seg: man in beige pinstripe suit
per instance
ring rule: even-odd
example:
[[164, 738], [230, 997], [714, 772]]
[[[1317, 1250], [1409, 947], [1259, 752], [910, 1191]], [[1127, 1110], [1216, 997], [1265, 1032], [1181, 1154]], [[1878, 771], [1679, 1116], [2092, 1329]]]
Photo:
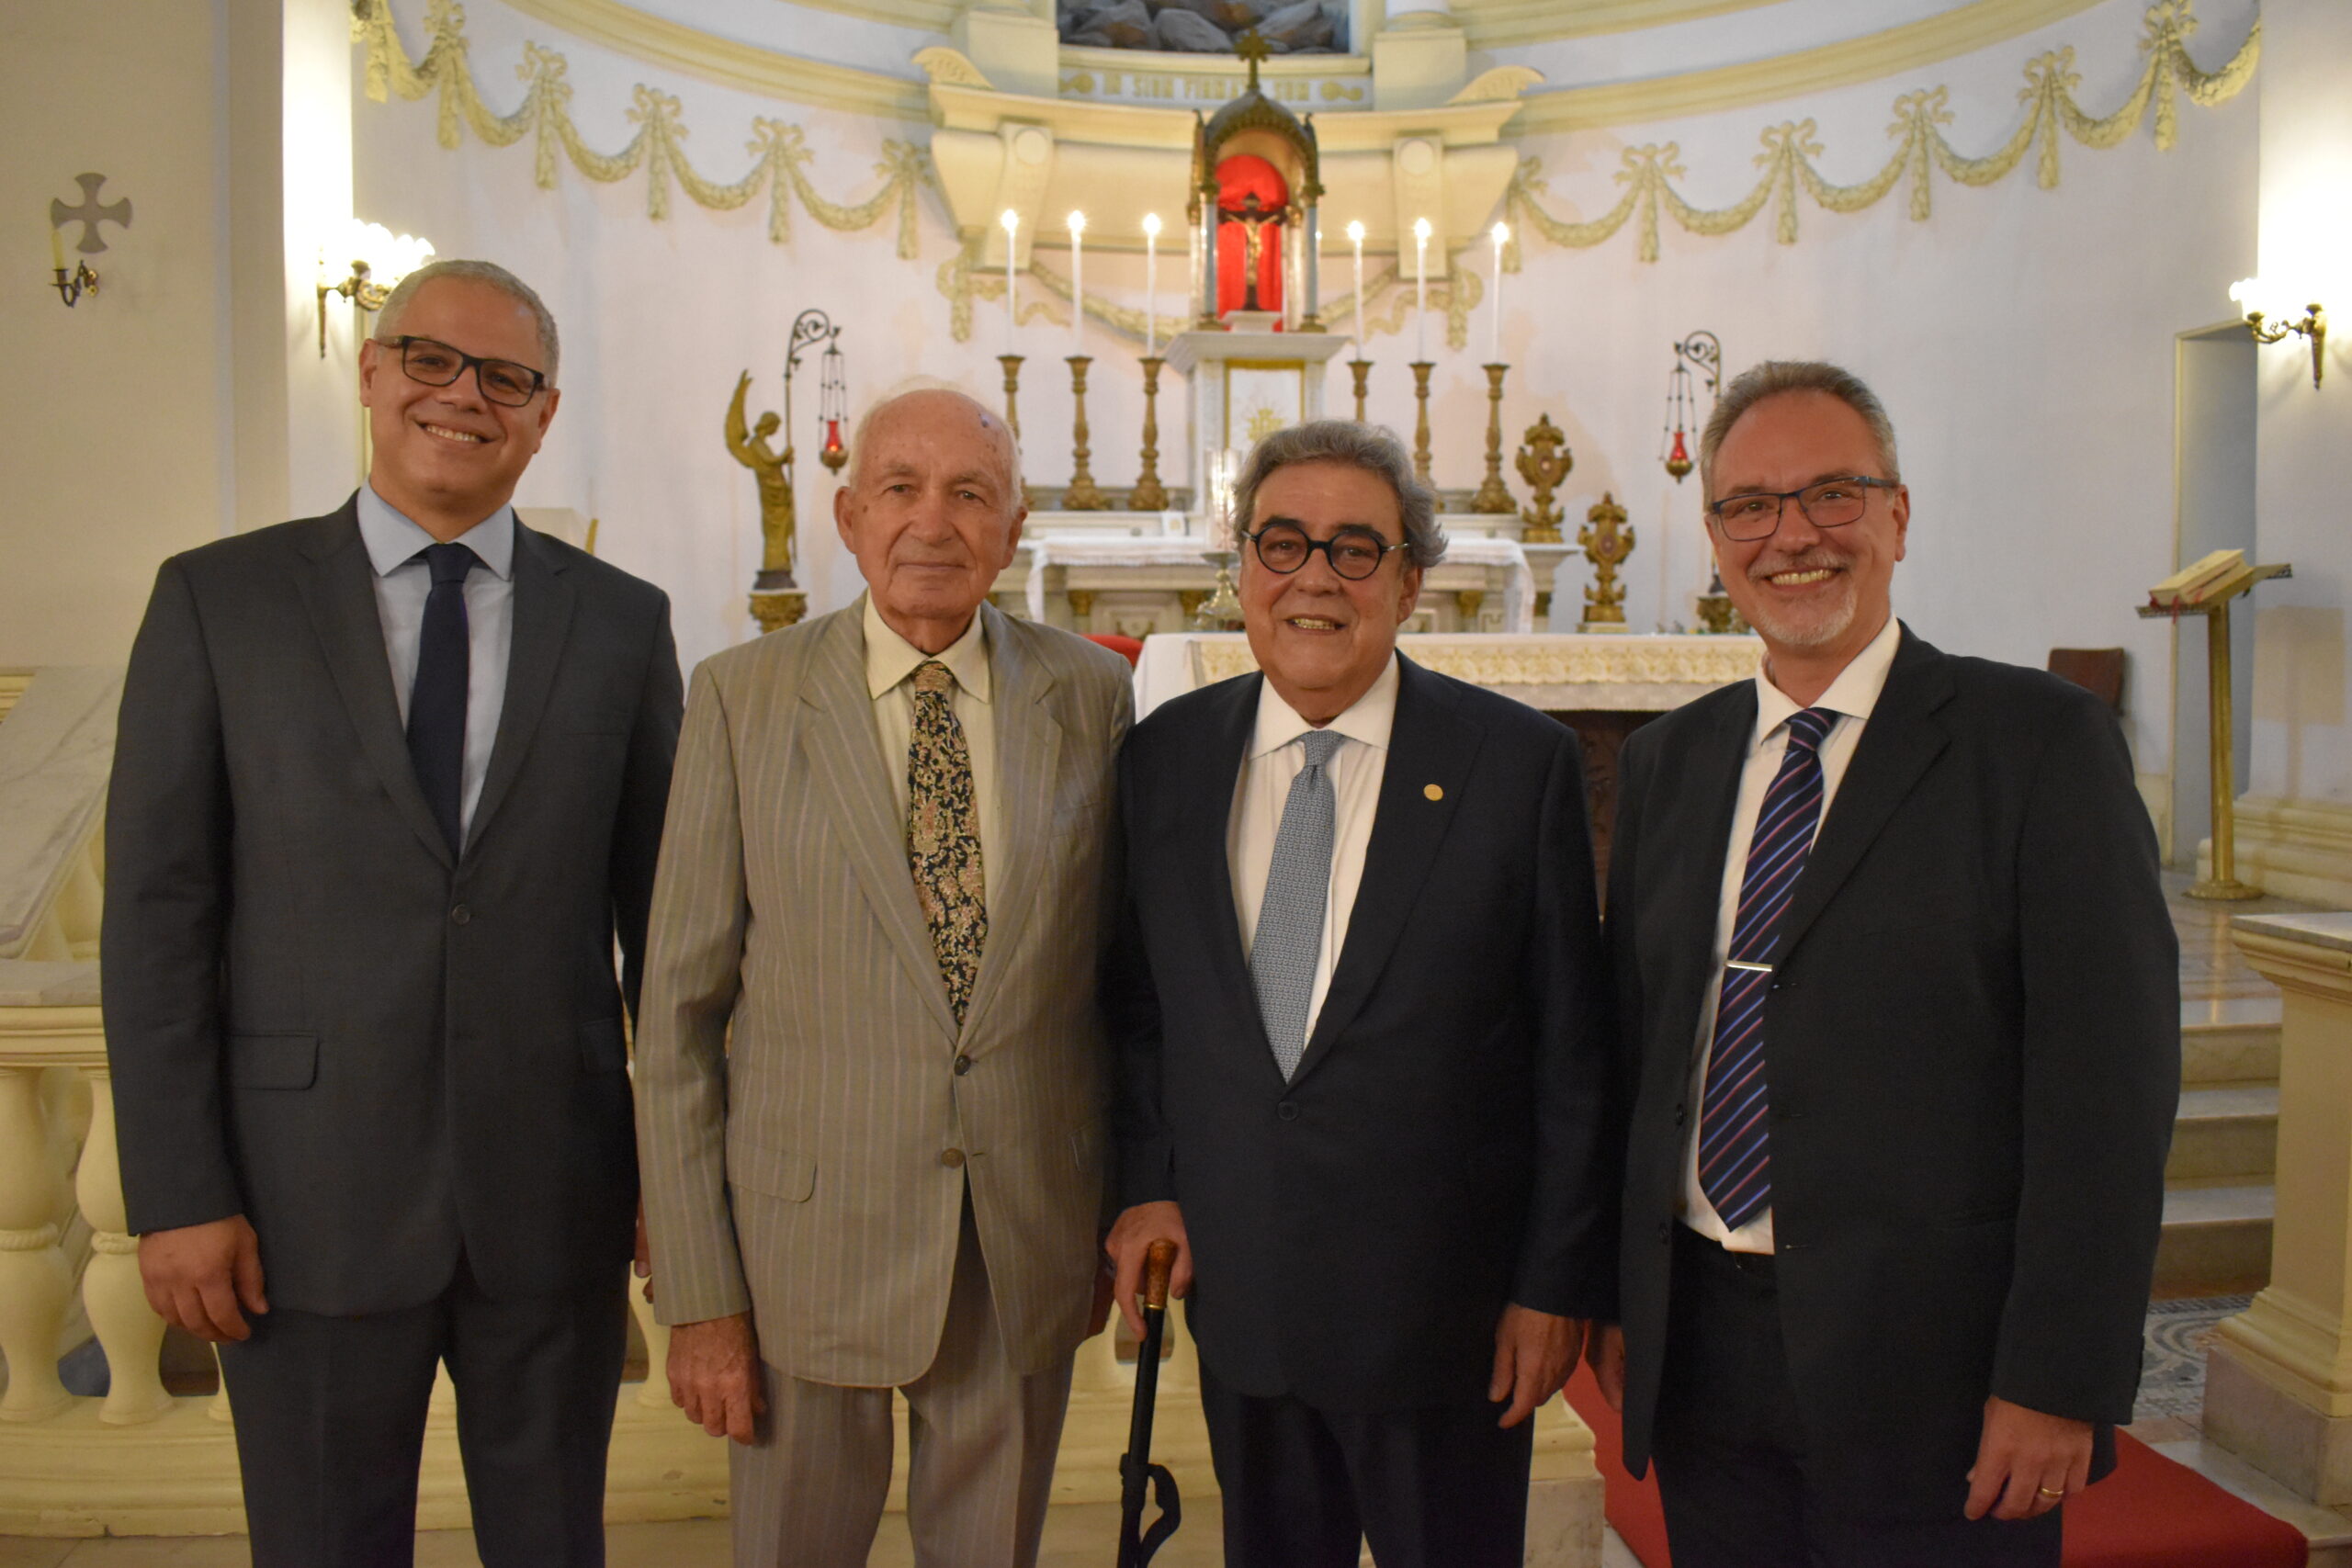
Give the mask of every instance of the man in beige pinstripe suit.
[[919, 1563], [983, 1568], [1035, 1562], [1076, 1346], [1089, 1333], [1103, 1194], [1104, 1061], [1093, 992], [1114, 756], [1132, 716], [1128, 669], [1116, 656], [1065, 633], [1004, 617], [984, 597], [1014, 550], [1024, 513], [1015, 446], [1001, 421], [961, 393], [921, 390], [888, 400], [866, 417], [835, 518], [870, 590], [861, 604], [713, 657], [693, 677], [656, 888], [637, 1065], [641, 1148], [658, 1312], [675, 1327], [668, 1365], [675, 1398], [712, 1433], [729, 1433], [738, 1568], [851, 1568], [865, 1563], [892, 1469], [892, 1389], [910, 1404], [909, 1513]]

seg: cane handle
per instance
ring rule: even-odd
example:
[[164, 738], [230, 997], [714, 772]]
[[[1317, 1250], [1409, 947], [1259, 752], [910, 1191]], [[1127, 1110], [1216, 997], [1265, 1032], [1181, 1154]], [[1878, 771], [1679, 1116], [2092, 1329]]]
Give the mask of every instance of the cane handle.
[[1143, 1305], [1149, 1310], [1164, 1310], [1168, 1301], [1170, 1277], [1178, 1251], [1175, 1242], [1164, 1239], [1151, 1243], [1146, 1253]]

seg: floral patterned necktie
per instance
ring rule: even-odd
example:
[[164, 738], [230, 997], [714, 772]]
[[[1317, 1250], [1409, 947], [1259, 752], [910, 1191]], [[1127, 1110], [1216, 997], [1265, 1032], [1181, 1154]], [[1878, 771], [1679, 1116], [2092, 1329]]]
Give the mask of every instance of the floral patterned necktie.
[[950, 1003], [960, 1028], [969, 1005], [987, 933], [988, 919], [972, 769], [965, 733], [949, 703], [955, 678], [942, 662], [927, 660], [912, 672], [913, 718], [908, 761], [907, 852], [918, 899], [929, 927]]

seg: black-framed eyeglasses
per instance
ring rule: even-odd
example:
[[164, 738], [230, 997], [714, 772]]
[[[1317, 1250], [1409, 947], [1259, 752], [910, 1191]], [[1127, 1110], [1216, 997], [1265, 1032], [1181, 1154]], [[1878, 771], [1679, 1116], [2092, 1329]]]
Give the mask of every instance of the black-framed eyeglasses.
[[481, 394], [490, 401], [510, 407], [526, 407], [548, 382], [544, 372], [511, 360], [471, 355], [447, 344], [421, 336], [404, 335], [396, 338], [374, 340], [383, 346], [399, 350], [402, 370], [412, 379], [427, 386], [441, 387], [452, 385], [469, 368], [473, 370]]
[[1376, 573], [1385, 554], [1408, 547], [1404, 543], [1390, 543], [1374, 530], [1359, 525], [1342, 526], [1328, 540], [1312, 540], [1297, 524], [1277, 519], [1253, 534], [1243, 535], [1250, 541], [1261, 563], [1272, 571], [1287, 576], [1301, 570], [1314, 552], [1322, 551], [1332, 570], [1345, 581], [1363, 581]]
[[1827, 478], [1790, 492], [1745, 492], [1725, 497], [1706, 508], [1729, 541], [1754, 542], [1770, 537], [1781, 525], [1785, 502], [1793, 499], [1808, 521], [1816, 528], [1827, 529], [1848, 525], [1859, 520], [1866, 510], [1869, 491], [1900, 489], [1898, 481], [1853, 475]]

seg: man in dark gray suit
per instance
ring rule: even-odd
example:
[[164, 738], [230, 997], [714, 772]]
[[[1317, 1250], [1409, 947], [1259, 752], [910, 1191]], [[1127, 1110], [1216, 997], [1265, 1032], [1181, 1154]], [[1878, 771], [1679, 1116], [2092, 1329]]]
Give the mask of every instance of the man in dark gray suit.
[[368, 482], [336, 513], [217, 542], [165, 561], [130, 659], [108, 808], [103, 979], [126, 1195], [149, 1300], [169, 1322], [221, 1345], [258, 1568], [411, 1562], [419, 1455], [436, 1360], [450, 1367], [479, 1552], [488, 1565], [601, 1563], [605, 1460], [626, 1337], [625, 1284], [637, 1188], [621, 1004], [632, 1005], [683, 696], [663, 593], [516, 522], [509, 499], [555, 413], [558, 335], [547, 308], [524, 283], [486, 262], [441, 262], [411, 276], [390, 299], [360, 358], [374, 453]]

